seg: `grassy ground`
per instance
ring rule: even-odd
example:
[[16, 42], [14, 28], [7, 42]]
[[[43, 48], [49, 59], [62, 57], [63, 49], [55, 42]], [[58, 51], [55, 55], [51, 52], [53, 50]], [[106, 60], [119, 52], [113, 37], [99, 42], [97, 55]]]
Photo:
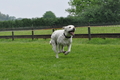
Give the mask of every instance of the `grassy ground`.
[[[97, 27], [91, 27], [91, 33], [120, 33], [120, 26], [118, 25], [116, 26], [111, 26]], [[52, 29], [47, 29], [43, 30], [34, 30], [34, 34], [37, 35], [47, 34], [51, 34], [52, 33]], [[77, 27], [76, 30], [76, 32], [74, 33], [79, 34], [84, 34], [88, 33], [88, 28], [86, 27]], [[14, 34], [17, 35], [31, 35], [32, 33], [32, 31], [30, 30], [26, 31], [14, 31]], [[0, 32], [0, 36], [3, 36], [12, 35], [12, 32], [10, 31], [6, 31], [4, 32]]]
[[65, 56], [64, 54], [59, 54], [60, 58], [58, 59], [55, 58], [55, 55], [51, 48], [52, 48], [50, 44], [49, 46], [49, 39], [43, 40], [45, 39], [40, 39], [32, 41], [31, 39], [15, 39], [15, 41], [11, 41], [10, 39], [0, 39], [0, 80], [119, 80], [120, 78], [120, 53], [120, 39], [105, 39], [107, 40], [95, 38], [90, 41], [87, 40], [89, 39], [73, 39], [72, 50], [72, 51], [69, 55]]
[[[91, 28], [91, 33], [120, 33], [120, 26], [106, 26], [102, 27], [98, 26], [100, 27], [91, 27], [90, 30]], [[84, 34], [88, 33], [88, 27], [80, 27], [76, 28], [76, 34]]]
[[[52, 50], [52, 46], [48, 44], [50, 39], [36, 39], [32, 41], [31, 39], [16, 39], [13, 41], [10, 39], [0, 39], [0, 80], [119, 80], [120, 78], [120, 53], [120, 39], [107, 39], [109, 38], [103, 39], [98, 38], [94, 38], [90, 41], [87, 39], [73, 39], [72, 49], [71, 53], [66, 56], [63, 54], [59, 54], [59, 59], [55, 59], [55, 54]], [[108, 26], [110, 27], [91, 27], [91, 32], [94, 33], [119, 33], [120, 29], [120, 27]], [[37, 35], [42, 34], [51, 34], [53, 30], [35, 30], [35, 34]], [[79, 27], [81, 28], [77, 28], [76, 33], [77, 34], [87, 33], [87, 27]], [[31, 31], [15, 31], [15, 35], [31, 35]], [[6, 31], [8, 32], [0, 32], [0, 36], [7, 35], [11, 35], [11, 31]]]

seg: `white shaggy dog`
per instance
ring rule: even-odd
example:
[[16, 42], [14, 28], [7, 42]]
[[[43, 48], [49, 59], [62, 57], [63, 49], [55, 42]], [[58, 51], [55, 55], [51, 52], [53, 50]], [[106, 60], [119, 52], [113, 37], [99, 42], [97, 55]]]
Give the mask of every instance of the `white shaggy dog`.
[[[60, 53], [64, 53], [66, 55], [71, 51], [71, 47], [72, 39], [73, 36], [75, 31], [75, 27], [73, 25], [69, 25], [64, 27], [63, 26], [63, 30], [58, 30], [54, 31], [52, 35], [51, 36], [50, 44], [52, 45], [53, 49], [53, 50], [56, 54], [56, 58], [59, 58], [58, 54]], [[64, 51], [64, 47], [67, 46], [68, 46], [68, 51]]]

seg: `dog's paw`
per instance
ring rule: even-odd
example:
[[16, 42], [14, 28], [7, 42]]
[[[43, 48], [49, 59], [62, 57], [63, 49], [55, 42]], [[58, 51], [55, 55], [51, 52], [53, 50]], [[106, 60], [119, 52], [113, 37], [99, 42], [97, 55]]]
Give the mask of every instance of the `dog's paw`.
[[65, 54], [66, 55], [71, 51], [65, 51], [64, 55]]
[[61, 53], [65, 53], [67, 51], [59, 51], [58, 53], [60, 54]]
[[63, 53], [63, 51], [58, 51], [58, 54]]
[[58, 59], [60, 57], [55, 57]]
[[64, 53], [67, 51], [62, 51]]
[[56, 54], [56, 58], [59, 58], [58, 54], [57, 56]]

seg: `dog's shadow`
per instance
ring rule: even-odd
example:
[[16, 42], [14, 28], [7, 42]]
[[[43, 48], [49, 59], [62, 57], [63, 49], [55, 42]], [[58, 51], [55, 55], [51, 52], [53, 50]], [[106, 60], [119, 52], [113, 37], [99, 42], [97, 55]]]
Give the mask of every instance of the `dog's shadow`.
[[70, 55], [71, 54], [65, 55], [64, 53], [60, 53], [59, 56], [58, 60], [60, 58], [76, 58], [74, 56]]
[[55, 59], [70, 59], [68, 58], [72, 59], [70, 58], [74, 59], [76, 57], [74, 56], [69, 55], [59, 54], [59, 58], [57, 58], [53, 55], [44, 57], [41, 59], [48, 59], [49, 60], [54, 58]]
[[59, 58], [75, 58], [72, 56], [59, 56]]

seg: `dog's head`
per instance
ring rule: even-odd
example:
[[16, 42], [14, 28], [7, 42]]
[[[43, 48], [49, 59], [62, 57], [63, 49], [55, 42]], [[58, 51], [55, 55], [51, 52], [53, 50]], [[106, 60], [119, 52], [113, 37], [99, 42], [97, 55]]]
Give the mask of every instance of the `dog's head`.
[[69, 35], [74, 35], [75, 30], [76, 30], [74, 26], [75, 25], [69, 25], [62, 28], [66, 31], [64, 32], [67, 33]]

